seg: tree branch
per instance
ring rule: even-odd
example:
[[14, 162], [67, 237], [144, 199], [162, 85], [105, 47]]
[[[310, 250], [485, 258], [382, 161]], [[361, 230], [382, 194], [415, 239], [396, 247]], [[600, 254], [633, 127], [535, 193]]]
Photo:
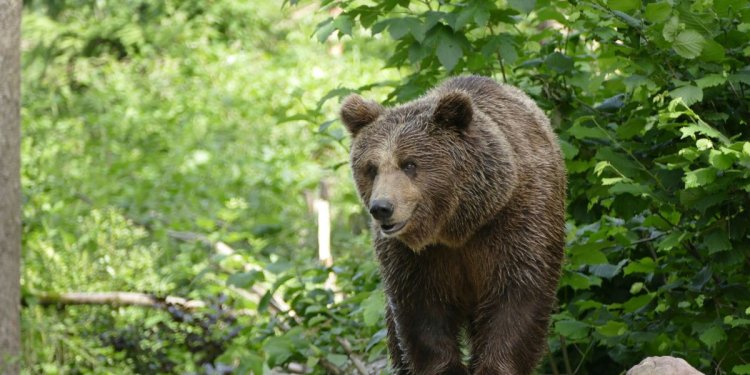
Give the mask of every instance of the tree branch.
[[337, 340], [352, 361], [354, 365], [358, 371], [360, 375], [368, 375], [367, 369], [364, 364], [353, 351], [351, 346], [349, 342], [344, 338], [338, 338]]
[[161, 309], [171, 306], [175, 306], [185, 310], [193, 310], [208, 306], [205, 302], [198, 300], [188, 300], [182, 297], [170, 296], [161, 298], [153, 294], [115, 291], [116, 292], [79, 292], [57, 293], [43, 292], [32, 296], [37, 299], [39, 305], [91, 305], [130, 306], [140, 306]]

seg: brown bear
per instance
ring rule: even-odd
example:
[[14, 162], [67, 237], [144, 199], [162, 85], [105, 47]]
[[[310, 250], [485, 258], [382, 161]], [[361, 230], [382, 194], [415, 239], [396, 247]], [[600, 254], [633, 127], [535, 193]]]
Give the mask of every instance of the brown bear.
[[[452, 78], [420, 98], [392, 109], [353, 95], [344, 100], [340, 117], [352, 136], [351, 165], [358, 193], [373, 219], [374, 244], [385, 288], [388, 347], [396, 374], [531, 374], [546, 348], [546, 336], [563, 256], [566, 177], [561, 153], [548, 119], [529, 97], [514, 87], [499, 84], [487, 77], [468, 76]], [[468, 366], [462, 361], [461, 338], [464, 331], [471, 354]]]

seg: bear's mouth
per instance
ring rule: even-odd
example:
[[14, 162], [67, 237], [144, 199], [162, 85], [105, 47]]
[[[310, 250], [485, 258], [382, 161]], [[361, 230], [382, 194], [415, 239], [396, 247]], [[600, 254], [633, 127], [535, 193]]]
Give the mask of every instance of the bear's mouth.
[[406, 222], [399, 222], [401, 223], [381, 224], [380, 226], [383, 233], [387, 235], [391, 235], [394, 234], [399, 231], [405, 226]]

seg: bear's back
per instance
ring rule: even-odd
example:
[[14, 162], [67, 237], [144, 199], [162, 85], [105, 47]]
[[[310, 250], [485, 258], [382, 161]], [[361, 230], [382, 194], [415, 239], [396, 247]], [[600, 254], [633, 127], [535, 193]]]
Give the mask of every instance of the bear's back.
[[561, 152], [554, 133], [548, 119], [536, 103], [523, 92], [516, 87], [500, 84], [490, 78], [481, 76], [461, 76], [450, 79], [432, 91], [429, 96], [438, 96], [444, 93], [457, 90], [467, 92], [472, 99], [473, 106], [483, 114], [483, 118], [490, 121], [476, 121], [477, 126], [497, 126], [513, 148], [516, 155], [519, 169], [536, 169], [541, 168], [553, 175], [545, 177], [559, 180], [564, 171]]

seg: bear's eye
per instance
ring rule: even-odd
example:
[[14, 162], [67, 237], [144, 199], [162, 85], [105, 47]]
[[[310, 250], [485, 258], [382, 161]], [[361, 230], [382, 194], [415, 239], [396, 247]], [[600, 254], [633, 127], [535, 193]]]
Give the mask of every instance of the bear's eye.
[[402, 162], [401, 167], [402, 171], [406, 174], [411, 177], [414, 177], [416, 174], [416, 164], [412, 161], [407, 161], [403, 163]]
[[378, 170], [377, 166], [376, 166], [372, 164], [368, 164], [365, 169], [365, 173], [370, 179], [374, 179], [377, 176]]

